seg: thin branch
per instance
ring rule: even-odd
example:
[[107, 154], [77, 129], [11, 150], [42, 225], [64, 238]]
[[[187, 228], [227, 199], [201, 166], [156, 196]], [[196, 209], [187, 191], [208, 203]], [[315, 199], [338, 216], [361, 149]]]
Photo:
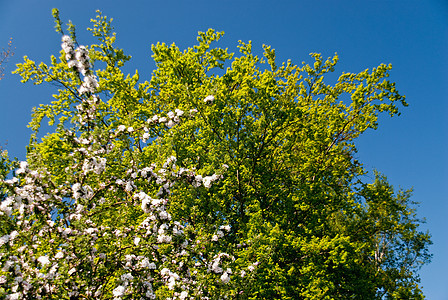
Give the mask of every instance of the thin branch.
[[5, 65], [8, 61], [10, 57], [14, 55], [14, 53], [12, 49], [12, 37], [8, 43], [8, 46], [6, 50], [4, 48], [0, 53], [0, 80], [3, 79], [4, 75]]

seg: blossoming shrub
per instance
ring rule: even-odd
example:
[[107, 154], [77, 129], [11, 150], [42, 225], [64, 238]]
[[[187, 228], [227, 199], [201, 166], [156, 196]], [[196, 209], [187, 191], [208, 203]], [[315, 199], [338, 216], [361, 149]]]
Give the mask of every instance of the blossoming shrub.
[[[159, 298], [183, 299], [196, 298], [208, 299], [213, 289], [220, 290], [220, 295], [231, 294], [233, 289], [221, 289], [231, 280], [234, 257], [220, 250], [219, 242], [231, 229], [230, 225], [214, 226], [197, 231], [184, 219], [174, 220], [169, 212], [171, 189], [182, 187], [189, 190], [213, 188], [225, 174], [225, 165], [214, 174], [201, 176], [193, 170], [178, 166], [175, 156], [151, 154], [143, 145], [149, 140], [153, 140], [186, 119], [194, 118], [195, 108], [191, 109], [189, 114], [180, 109], [157, 115], [134, 100], [133, 107], [119, 107], [130, 100], [120, 93], [128, 93], [146, 97], [146, 82], [135, 88], [135, 77], [124, 79], [117, 66], [128, 59], [118, 51], [110, 54], [109, 49], [113, 42], [108, 21], [99, 15], [92, 32], [105, 44], [75, 47], [76, 41], [67, 35], [63, 35], [60, 62], [53, 57], [51, 67], [42, 64], [38, 67], [29, 59], [17, 69], [26, 80], [57, 82], [61, 87], [56, 101], [35, 111], [33, 127], [36, 131], [44, 114], [53, 121], [56, 115], [61, 115], [56, 131], [31, 145], [27, 161], [20, 162], [12, 179], [4, 180], [2, 186], [5, 190], [0, 208], [1, 217], [12, 227], [0, 239], [1, 255], [0, 296], [9, 299], [48, 299]], [[106, 69], [94, 71], [94, 61], [106, 61]], [[124, 108], [138, 113], [118, 116], [116, 111]], [[120, 99], [109, 99], [109, 103], [103, 101], [100, 94], [106, 91], [105, 99], [111, 94]], [[110, 87], [117, 84], [126, 86], [115, 91]]]

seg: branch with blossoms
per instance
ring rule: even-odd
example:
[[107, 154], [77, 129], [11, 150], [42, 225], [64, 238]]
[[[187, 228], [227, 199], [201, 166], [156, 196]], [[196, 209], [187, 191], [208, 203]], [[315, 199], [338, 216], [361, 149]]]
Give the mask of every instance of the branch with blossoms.
[[[88, 47], [76, 47], [71, 37], [64, 35], [62, 39], [63, 56], [61, 60], [76, 77], [83, 78], [77, 90], [76, 111], [71, 128], [60, 127], [52, 137], [61, 154], [50, 156], [61, 161], [59, 168], [49, 169], [40, 163], [47, 152], [31, 152], [29, 161], [22, 161], [13, 178], [0, 182], [8, 192], [0, 207], [0, 214], [13, 221], [13, 229], [0, 238], [0, 297], [7, 299], [153, 299], [157, 298], [176, 299], [209, 299], [214, 292], [209, 286], [231, 286], [235, 259], [232, 255], [221, 251], [218, 243], [232, 230], [229, 225], [208, 229], [209, 235], [198, 235], [191, 224], [183, 220], [173, 220], [170, 211], [170, 194], [179, 184], [194, 189], [212, 189], [223, 177], [227, 166], [209, 176], [203, 176], [190, 169], [176, 166], [177, 158], [170, 155], [162, 164], [150, 163], [135, 154], [132, 145], [149, 142], [158, 128], [170, 130], [187, 118], [193, 118], [196, 111], [193, 107], [187, 115], [182, 109], [155, 114], [138, 126], [130, 126], [113, 122], [106, 124], [104, 115], [113, 113], [101, 99], [98, 92], [105, 88], [92, 69]], [[213, 96], [207, 96], [203, 101], [212, 105]], [[233, 290], [224, 288], [220, 297]], [[43, 146], [36, 143], [34, 150]]]

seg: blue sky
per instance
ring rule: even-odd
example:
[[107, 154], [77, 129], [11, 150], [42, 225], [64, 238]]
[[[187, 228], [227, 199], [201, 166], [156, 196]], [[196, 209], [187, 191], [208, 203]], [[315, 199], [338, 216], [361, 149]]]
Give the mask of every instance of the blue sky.
[[448, 200], [446, 188], [448, 184], [448, 75], [448, 2], [444, 0], [416, 1], [412, 0], [340, 1], [329, 0], [315, 1], [245, 1], [241, 0], [201, 1], [170, 0], [160, 1], [100, 1], [0, 0], [0, 48], [5, 47], [12, 36], [15, 53], [7, 66], [5, 78], [0, 81], [0, 145], [5, 146], [11, 155], [23, 160], [30, 133], [26, 126], [29, 121], [32, 107], [51, 102], [55, 87], [21, 84], [18, 76], [10, 74], [15, 64], [21, 62], [25, 54], [37, 62], [48, 62], [51, 54], [58, 54], [60, 47], [60, 37], [55, 31], [50, 8], [59, 7], [62, 20], [71, 20], [77, 25], [79, 41], [87, 44], [93, 41], [85, 30], [98, 8], [114, 20], [114, 26], [117, 33], [117, 45], [133, 57], [126, 69], [131, 72], [138, 68], [141, 79], [149, 79], [154, 64], [151, 58], [150, 45], [159, 41], [170, 44], [175, 42], [181, 49], [195, 44], [197, 32], [212, 28], [226, 32], [219, 46], [235, 51], [238, 40], [252, 40], [254, 51], [262, 54], [261, 44], [267, 44], [275, 48], [279, 62], [289, 59], [298, 64], [309, 59], [309, 52], [320, 52], [325, 58], [337, 52], [340, 59], [336, 72], [358, 72], [387, 62], [394, 65], [390, 79], [396, 82], [398, 90], [405, 95], [410, 106], [402, 109], [402, 116], [393, 118], [381, 117], [379, 130], [368, 132], [358, 140], [358, 158], [369, 170], [376, 169], [385, 174], [395, 187], [414, 188], [413, 200], [420, 202], [418, 214], [428, 222], [422, 227], [432, 233], [434, 245], [430, 248], [434, 255], [432, 263], [421, 269], [422, 286], [428, 299], [448, 300], [448, 286], [446, 281], [448, 270]]

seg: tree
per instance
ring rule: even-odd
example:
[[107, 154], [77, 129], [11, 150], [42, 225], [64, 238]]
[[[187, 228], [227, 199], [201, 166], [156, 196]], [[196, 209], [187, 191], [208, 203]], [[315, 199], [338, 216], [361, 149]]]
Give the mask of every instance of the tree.
[[[398, 105], [408, 105], [387, 77], [392, 66], [384, 65], [355, 74], [343, 73], [333, 85], [324, 82], [325, 75], [335, 70], [337, 55], [324, 61], [320, 54], [312, 54], [313, 64], [295, 65], [289, 61], [277, 67], [274, 50], [265, 45], [262, 59], [253, 54], [251, 43], [240, 42], [240, 56], [213, 46], [224, 33], [211, 30], [199, 33], [197, 45], [181, 52], [175, 45], [155, 44], [152, 49], [156, 67], [151, 80], [139, 83], [139, 73], [125, 76], [120, 69], [130, 58], [114, 46], [115, 36], [110, 21], [99, 13], [90, 31], [100, 42], [89, 47], [77, 46], [75, 28], [70, 22], [66, 36], [55, 9], [56, 30], [64, 35], [60, 57], [51, 57], [51, 66], [26, 59], [15, 71], [26, 81], [55, 83], [60, 87], [53, 103], [35, 108], [30, 126], [35, 131], [28, 149], [27, 162], [21, 162], [12, 179], [2, 181], [6, 191], [0, 210], [11, 228], [1, 239], [1, 293], [10, 297], [77, 298], [187, 298], [220, 299], [226, 297], [237, 299], [345, 299], [422, 298], [417, 271], [428, 259], [429, 234], [418, 231], [419, 223], [408, 191], [394, 192], [383, 175], [377, 174], [373, 184], [364, 183], [366, 171], [354, 156], [356, 138], [368, 129], [376, 129], [379, 113], [399, 114]], [[40, 140], [36, 136], [45, 116], [56, 129]]]

